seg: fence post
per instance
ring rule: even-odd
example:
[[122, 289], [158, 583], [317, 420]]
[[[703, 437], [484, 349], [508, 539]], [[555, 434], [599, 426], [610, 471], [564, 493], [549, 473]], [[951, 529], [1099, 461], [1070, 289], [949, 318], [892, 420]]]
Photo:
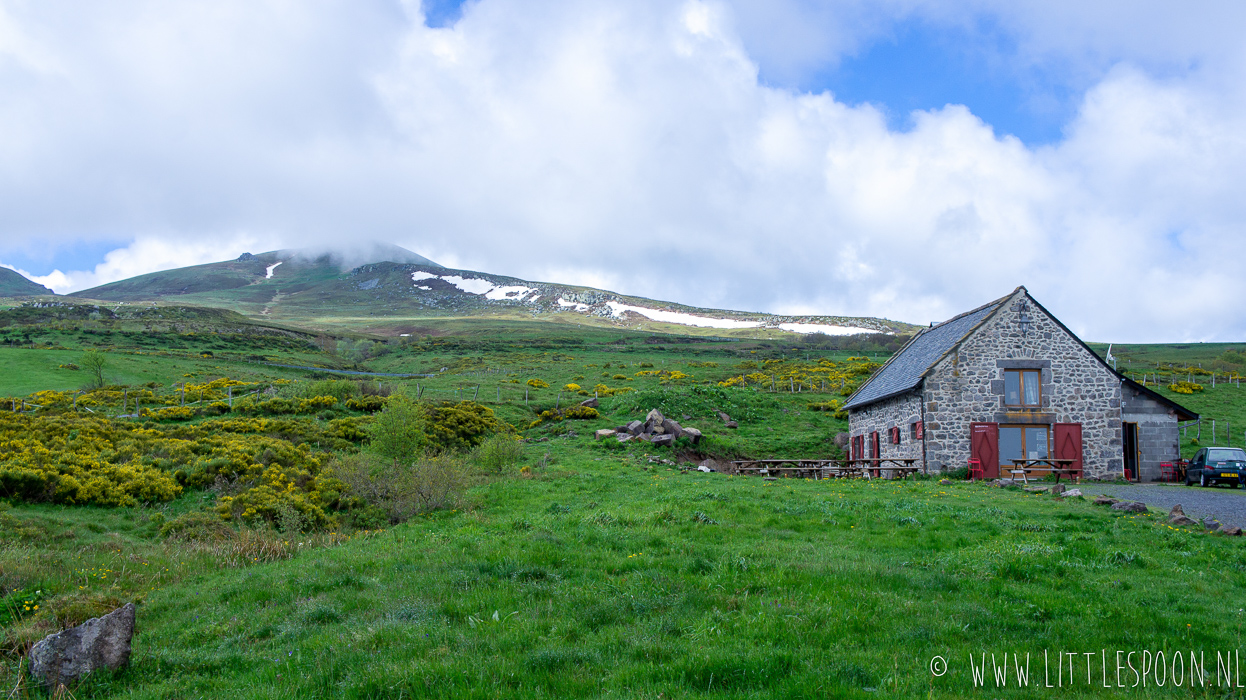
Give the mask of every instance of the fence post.
[[479, 393], [480, 385], [478, 384], [475, 390], [473, 398], [473, 401], [476, 401], [477, 398]]
[[232, 385], [227, 387], [228, 403], [230, 409], [232, 412]]

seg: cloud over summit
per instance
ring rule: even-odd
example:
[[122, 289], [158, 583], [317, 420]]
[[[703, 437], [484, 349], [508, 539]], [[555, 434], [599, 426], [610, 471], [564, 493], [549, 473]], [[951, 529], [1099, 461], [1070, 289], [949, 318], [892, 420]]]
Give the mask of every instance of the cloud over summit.
[[[223, 2], [0, 5], [0, 183], [0, 256], [50, 243], [103, 238], [135, 241], [94, 271], [65, 271], [60, 292], [162, 267], [234, 257], [243, 250], [387, 240], [449, 265], [537, 279], [584, 283], [691, 304], [771, 311], [879, 315], [918, 323], [942, 319], [1024, 285], [1079, 333], [1101, 340], [1240, 339], [1246, 318], [1235, 306], [1229, 261], [1242, 254], [1242, 208], [1233, 183], [1244, 175], [1242, 51], [1213, 36], [1203, 55], [1177, 36], [1149, 55], [1120, 32], [1096, 44], [1054, 32], [1041, 13], [974, 4], [883, 3], [886, 13], [848, 3], [834, 32], [811, 21], [783, 54], [784, 29], [811, 11], [797, 3], [775, 5], [772, 35], [757, 27], [758, 7], [746, 2], [606, 3], [486, 0], [466, 4], [457, 23], [430, 29], [417, 4], [381, 2]], [[1035, 148], [1002, 134], [962, 105], [919, 111], [904, 130], [892, 129], [877, 106], [843, 104], [832, 92], [765, 80], [770, 65], [794, 77], [859, 45], [903, 15], [952, 24], [985, 12], [1016, 31], [1026, 61], [1055, 60], [1088, 79], [1062, 141]], [[1097, 20], [1069, 6], [1079, 32], [1093, 37]], [[1192, 55], [1203, 61], [1189, 71], [1160, 70]], [[1189, 314], [1186, 298], [1199, 298], [1202, 314]]]

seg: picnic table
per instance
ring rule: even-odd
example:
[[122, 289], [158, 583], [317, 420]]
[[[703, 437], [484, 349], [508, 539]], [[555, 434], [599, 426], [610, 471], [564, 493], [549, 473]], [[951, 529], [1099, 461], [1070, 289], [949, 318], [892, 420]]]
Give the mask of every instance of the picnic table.
[[786, 459], [740, 460], [731, 462], [736, 474], [759, 475], [770, 477], [807, 478], [817, 479], [834, 478], [879, 478], [882, 472], [891, 472], [892, 476], [903, 478], [918, 471], [915, 458], [899, 459], [815, 460]]
[[1009, 471], [1014, 474], [1021, 473], [1023, 481], [1028, 482], [1028, 476], [1035, 472], [1042, 472], [1046, 474], [1055, 474], [1057, 484], [1063, 474], [1080, 481], [1081, 470], [1071, 467], [1077, 461], [1073, 459], [1042, 458], [1040, 459], [1011, 459], [1014, 468]]

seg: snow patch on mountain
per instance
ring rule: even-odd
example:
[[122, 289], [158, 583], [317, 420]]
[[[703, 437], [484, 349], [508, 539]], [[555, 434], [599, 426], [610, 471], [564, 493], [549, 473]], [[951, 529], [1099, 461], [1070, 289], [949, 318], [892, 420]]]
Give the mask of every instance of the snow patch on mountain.
[[530, 287], [519, 285], [504, 286], [496, 285], [487, 279], [467, 277], [457, 275], [443, 276], [421, 271], [411, 272], [411, 278], [417, 289], [426, 290], [432, 290], [431, 286], [418, 284], [422, 281], [432, 279], [438, 279], [448, 283], [467, 293], [478, 295], [483, 295], [488, 299], [498, 301], [520, 301], [535, 289]]
[[652, 320], [693, 326], [725, 329], [756, 328], [763, 326], [762, 322], [752, 321], [741, 321], [730, 319], [711, 318], [678, 312], [658, 310], [624, 304], [611, 301], [606, 303], [615, 317], [622, 317], [625, 312], [631, 311]]
[[866, 329], [824, 324], [786, 323], [779, 323], [778, 327], [783, 330], [805, 334], [816, 333], [822, 333], [826, 335], [852, 335], [870, 332]]
[[590, 307], [587, 305], [582, 303], [567, 301], [560, 297], [555, 300], [559, 307], [574, 309], [579, 312], [584, 312], [588, 311]]

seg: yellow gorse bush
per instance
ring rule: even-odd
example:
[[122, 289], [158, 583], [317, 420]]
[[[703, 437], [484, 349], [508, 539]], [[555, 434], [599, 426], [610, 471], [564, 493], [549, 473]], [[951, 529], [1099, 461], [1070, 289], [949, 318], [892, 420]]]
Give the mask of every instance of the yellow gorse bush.
[[273, 519], [282, 507], [294, 509], [313, 525], [327, 525], [343, 489], [339, 481], [323, 472], [328, 450], [352, 449], [366, 438], [362, 418], [344, 418], [321, 423], [316, 421], [251, 417], [207, 420], [195, 425], [140, 423], [109, 420], [97, 415], [67, 412], [49, 415], [31, 415], [0, 411], [0, 497], [32, 501], [109, 506], [131, 506], [174, 499], [186, 488], [220, 484], [229, 495], [221, 499], [221, 516], [246, 520]]

